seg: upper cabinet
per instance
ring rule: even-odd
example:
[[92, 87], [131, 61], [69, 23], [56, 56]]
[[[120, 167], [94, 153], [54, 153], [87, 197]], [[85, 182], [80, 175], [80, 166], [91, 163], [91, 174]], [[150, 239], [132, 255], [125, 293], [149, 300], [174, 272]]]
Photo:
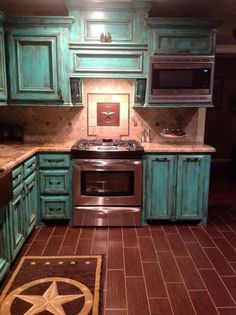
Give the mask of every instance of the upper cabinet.
[[159, 18], [148, 18], [148, 25], [150, 29], [149, 34], [149, 50], [150, 54], [173, 55], [215, 55], [216, 31], [222, 21], [205, 19]]
[[7, 18], [8, 57], [10, 89], [9, 87], [9, 104], [25, 104], [29, 105], [40, 104], [44, 105], [49, 104], [71, 105], [69, 81], [69, 70], [68, 30], [73, 20], [71, 17], [17, 17], [17, 18]]
[[4, 105], [6, 104], [7, 94], [7, 87], [5, 61], [5, 54], [4, 35], [4, 30], [2, 25], [4, 20], [5, 19], [3, 14], [0, 11], [0, 105]]
[[131, 78], [144, 78], [147, 74], [148, 67], [147, 66], [148, 37], [146, 22], [147, 12], [151, 5], [152, 1], [135, 1], [135, 3], [129, 2], [114, 1], [110, 2], [65, 1], [69, 8], [69, 14], [74, 17], [75, 23], [73, 24], [69, 33], [70, 61], [70, 75], [73, 77]]

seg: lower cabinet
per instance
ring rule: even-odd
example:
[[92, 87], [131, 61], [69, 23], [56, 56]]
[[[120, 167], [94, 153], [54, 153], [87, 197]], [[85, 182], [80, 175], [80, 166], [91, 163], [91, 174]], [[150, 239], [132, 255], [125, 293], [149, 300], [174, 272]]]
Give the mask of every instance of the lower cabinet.
[[25, 230], [25, 198], [24, 187], [23, 183], [20, 183], [14, 191], [13, 194], [13, 199], [10, 203], [9, 207], [10, 223], [10, 227], [11, 249], [11, 257], [13, 261], [15, 258], [22, 246], [24, 242], [26, 237]]
[[144, 167], [145, 171], [144, 178], [144, 211], [146, 220], [170, 220], [174, 221], [179, 220], [192, 220], [201, 222], [202, 224], [206, 224], [207, 220], [208, 195], [209, 187], [210, 161], [210, 155], [203, 154], [199, 155], [186, 154], [176, 155], [148, 154], [145, 157]]
[[25, 214], [25, 223], [26, 223], [25, 227], [27, 236], [30, 234], [37, 222], [38, 206], [38, 197], [37, 180], [37, 176], [36, 172], [34, 172], [24, 180], [25, 188], [25, 199], [26, 203]]
[[71, 170], [70, 154], [66, 153], [43, 153], [39, 155], [39, 183], [40, 205], [40, 214], [41, 220], [60, 220], [62, 219], [69, 220], [71, 216], [71, 179], [72, 175]]
[[0, 211], [0, 282], [10, 267], [10, 251], [9, 253], [10, 247], [9, 227], [8, 212], [9, 208], [5, 208], [7, 209]]

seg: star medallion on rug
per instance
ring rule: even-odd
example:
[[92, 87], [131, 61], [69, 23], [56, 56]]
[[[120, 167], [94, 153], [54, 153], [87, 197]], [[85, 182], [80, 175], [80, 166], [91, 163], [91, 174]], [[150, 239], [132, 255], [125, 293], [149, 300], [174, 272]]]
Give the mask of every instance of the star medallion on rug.
[[56, 315], [99, 315], [101, 310], [99, 307], [101, 289], [101, 274], [102, 256], [98, 255], [91, 256], [27, 256], [22, 257], [15, 270], [3, 289], [0, 299], [0, 314], [9, 315], [37, 315], [35, 314], [47, 315], [51, 314]]

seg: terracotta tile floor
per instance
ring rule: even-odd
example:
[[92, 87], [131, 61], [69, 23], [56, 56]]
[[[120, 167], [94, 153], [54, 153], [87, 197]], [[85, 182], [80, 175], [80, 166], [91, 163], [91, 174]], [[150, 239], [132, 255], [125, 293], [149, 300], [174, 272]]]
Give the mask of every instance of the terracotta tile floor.
[[29, 255], [71, 255], [104, 254], [105, 262], [103, 301], [104, 309], [104, 315], [190, 315], [194, 314], [201, 315], [231, 315], [236, 314], [236, 203], [230, 199], [236, 186], [236, 181], [224, 189], [224, 199], [217, 199], [217, 191], [221, 192], [222, 185], [215, 182], [210, 193], [209, 204], [209, 222], [206, 227], [194, 225], [153, 225], [137, 228], [85, 228], [61, 226], [38, 227], [24, 245], [22, 254]]

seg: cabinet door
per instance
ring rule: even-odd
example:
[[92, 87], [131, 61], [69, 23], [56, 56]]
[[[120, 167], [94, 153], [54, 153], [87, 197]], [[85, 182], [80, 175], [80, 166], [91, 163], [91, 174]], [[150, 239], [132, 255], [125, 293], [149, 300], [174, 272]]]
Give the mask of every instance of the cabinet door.
[[0, 282], [4, 276], [9, 268], [10, 267], [9, 250], [10, 246], [9, 239], [9, 229], [7, 213], [8, 209], [4, 210], [1, 210], [0, 215]]
[[26, 206], [25, 211], [25, 223], [26, 233], [28, 236], [36, 224], [37, 220], [38, 207], [37, 180], [36, 171], [24, 180], [25, 186], [25, 191], [26, 195], [25, 196], [25, 201]]
[[176, 157], [173, 155], [148, 155], [146, 160], [145, 167], [145, 178], [144, 189], [145, 193], [144, 198], [144, 202], [146, 215], [146, 219], [172, 219], [174, 211], [175, 192], [176, 172]]
[[49, 29], [35, 28], [16, 29], [14, 28], [9, 30], [8, 38], [9, 50], [9, 62], [10, 80], [11, 84], [10, 89], [10, 101], [14, 103], [28, 103], [33, 100], [34, 104], [45, 102], [50, 103], [54, 102], [59, 103], [67, 103], [69, 98], [69, 81], [66, 64], [68, 61], [68, 44], [64, 38], [64, 34], [65, 30], [48, 28]]
[[213, 54], [213, 49], [214, 41], [213, 34], [211, 30], [197, 29], [199, 30], [186, 29], [182, 30], [178, 29], [162, 29], [160, 30], [152, 30], [151, 37], [151, 42], [153, 46], [153, 53], [157, 54], [184, 55], [188, 54], [197, 55], [204, 55]]
[[[0, 25], [0, 105], [3, 104], [5, 104], [7, 97], [7, 92], [6, 77], [5, 58], [5, 54], [4, 35], [4, 31], [2, 27]], [[0, 21], [1, 19], [1, 14], [0, 16]]]
[[202, 223], [206, 223], [208, 198], [209, 184], [210, 162], [210, 155], [178, 155], [177, 182], [176, 212], [176, 219], [185, 220], [191, 220], [193, 219], [198, 220], [202, 220]]
[[14, 194], [13, 199], [10, 203], [9, 210], [10, 208], [10, 227], [11, 245], [11, 249], [12, 253], [11, 257], [13, 261], [23, 244], [25, 240], [25, 207], [24, 186], [22, 182], [14, 191]]

